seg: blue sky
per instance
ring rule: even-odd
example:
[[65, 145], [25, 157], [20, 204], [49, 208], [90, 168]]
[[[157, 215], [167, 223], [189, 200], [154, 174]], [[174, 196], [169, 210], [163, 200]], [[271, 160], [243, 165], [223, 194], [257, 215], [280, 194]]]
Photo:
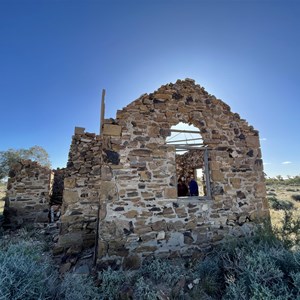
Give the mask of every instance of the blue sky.
[[300, 174], [300, 164], [299, 151], [300, 147], [299, 128], [300, 104], [298, 91], [300, 82], [300, 1], [293, 0], [271, 1], [238, 0], [234, 1], [159, 0], [118, 0], [103, 1], [75, 0], [0, 0], [0, 95], [1, 105], [0, 150], [11, 148], [27, 148], [38, 144], [48, 150], [53, 167], [65, 167], [74, 126], [85, 127], [88, 132], [99, 132], [99, 110], [102, 88], [106, 88], [106, 117], [115, 117], [116, 111], [145, 93], [150, 93], [163, 84], [190, 77], [194, 79], [209, 92], [230, 105], [233, 112], [237, 112], [260, 132], [265, 171], [268, 176]]

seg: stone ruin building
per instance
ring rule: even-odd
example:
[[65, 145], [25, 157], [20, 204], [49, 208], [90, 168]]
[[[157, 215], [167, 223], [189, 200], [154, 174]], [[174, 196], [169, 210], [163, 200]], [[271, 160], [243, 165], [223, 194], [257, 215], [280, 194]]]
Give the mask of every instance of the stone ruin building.
[[[184, 255], [190, 255], [222, 240], [228, 236], [242, 236], [251, 233], [254, 227], [270, 217], [265, 188], [263, 168], [258, 131], [251, 126], [236, 113], [231, 112], [230, 107], [220, 100], [209, 94], [191, 78], [162, 86], [156, 91], [150, 94], [145, 94], [117, 112], [115, 119], [105, 119], [102, 126], [102, 131], [100, 135], [85, 132], [84, 128], [76, 127], [72, 139], [67, 166], [63, 172], [64, 182], [60, 236], [56, 247], [63, 251], [71, 247], [95, 247], [97, 261], [112, 260], [125, 264], [131, 261], [139, 262], [147, 255], [159, 255], [169, 257]], [[30, 174], [33, 179], [10, 181], [10, 204], [19, 203], [18, 207], [26, 209], [38, 210], [43, 209], [44, 201], [40, 198], [49, 182], [48, 172], [38, 174], [33, 170]], [[186, 152], [181, 155], [176, 154], [177, 146], [166, 141], [171, 134], [172, 127], [179, 123], [190, 124], [197, 128], [202, 139], [202, 145], [196, 148], [185, 147]], [[186, 175], [198, 168], [203, 171], [203, 194], [198, 197], [177, 197], [177, 178]], [[21, 193], [34, 190], [38, 197], [30, 201]]]

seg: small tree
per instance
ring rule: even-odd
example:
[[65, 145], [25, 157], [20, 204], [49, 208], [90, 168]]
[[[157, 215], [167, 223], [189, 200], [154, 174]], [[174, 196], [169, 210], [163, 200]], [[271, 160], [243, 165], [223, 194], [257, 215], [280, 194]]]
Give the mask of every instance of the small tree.
[[29, 159], [33, 161], [35, 161], [39, 163], [43, 166], [51, 167], [51, 165], [47, 151], [43, 148], [39, 146], [34, 146], [28, 149], [9, 149], [6, 151], [0, 151], [0, 180], [1, 180], [7, 177], [9, 173], [9, 171], [13, 165], [23, 159]]

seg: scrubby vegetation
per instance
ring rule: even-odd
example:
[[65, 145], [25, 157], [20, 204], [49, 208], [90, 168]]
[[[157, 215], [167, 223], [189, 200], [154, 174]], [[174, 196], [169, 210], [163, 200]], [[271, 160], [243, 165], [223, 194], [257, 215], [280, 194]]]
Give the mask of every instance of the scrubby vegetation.
[[52, 269], [50, 259], [43, 251], [43, 244], [24, 235], [21, 235], [21, 238], [16, 240], [1, 240], [0, 257], [0, 283], [1, 287], [0, 292], [0, 299], [51, 299], [56, 285], [56, 281], [58, 277], [56, 272]]
[[99, 296], [99, 288], [95, 286], [93, 278], [88, 276], [68, 273], [61, 282], [60, 287], [57, 291], [56, 295], [56, 299], [73, 300], [83, 300], [101, 299]]
[[296, 194], [298, 195], [293, 195], [291, 196], [293, 200], [298, 201], [300, 201], [300, 194]]
[[98, 288], [94, 286], [93, 278], [79, 275], [68, 274], [63, 280], [60, 278], [59, 273], [48, 252], [48, 247], [46, 242], [39, 239], [35, 231], [29, 232], [24, 229], [13, 235], [7, 236], [2, 236], [0, 242], [0, 300], [33, 300], [37, 299], [41, 300], [52, 299], [80, 300], [83, 299], [99, 299], [99, 293]]
[[270, 205], [271, 208], [275, 210], [288, 210], [293, 209], [294, 205], [292, 202], [283, 200], [280, 200], [275, 197], [272, 197], [268, 198]]
[[67, 273], [63, 276], [59, 274], [59, 267], [53, 261], [49, 252], [49, 246], [45, 240], [33, 230], [29, 231], [21, 230], [17, 234], [0, 236], [0, 300], [20, 299], [24, 300], [47, 299], [85, 300], [100, 299], [117, 300], [122, 299], [126, 300], [189, 299], [225, 299], [254, 299], [300, 299], [300, 220], [297, 212], [300, 202], [300, 197], [297, 186], [290, 188], [284, 185], [278, 188], [268, 187], [268, 197], [272, 214], [276, 213], [281, 220], [272, 227], [268, 224], [258, 230], [255, 235], [249, 236], [243, 239], [231, 239], [215, 248], [198, 259], [175, 259], [149, 258], [144, 261], [141, 268], [137, 270], [125, 271], [120, 269], [114, 270], [110, 268], [97, 272], [90, 276], [71, 273]]
[[173, 261], [154, 259], [146, 262], [140, 270], [127, 276], [125, 272], [120, 270], [107, 270], [99, 274], [102, 280], [102, 296], [106, 299], [120, 299], [120, 292], [123, 286], [131, 286], [133, 299], [156, 299], [160, 295], [166, 295], [172, 299], [186, 299], [188, 294], [190, 299], [298, 299], [300, 295], [300, 252], [297, 247], [299, 240], [300, 222], [294, 222], [291, 213], [287, 211], [282, 229], [271, 229], [269, 225], [258, 231], [254, 236], [243, 239], [229, 241], [216, 248], [202, 260], [185, 262], [181, 260]]
[[284, 178], [280, 175], [277, 176], [273, 178], [266, 178], [266, 184], [269, 185], [300, 185], [300, 175], [295, 176], [291, 177], [289, 176], [288, 178]]
[[232, 239], [217, 247], [202, 258], [197, 260], [177, 259], [171, 260], [155, 258], [146, 259], [139, 270], [131, 271], [115, 270], [109, 269], [98, 272], [97, 278], [70, 273], [61, 279], [48, 254], [46, 245], [31, 234], [24, 231], [18, 234], [18, 238], [1, 238], [0, 251], [0, 299], [70, 299], [74, 300], [87, 299], [146, 299], [150, 300], [163, 299], [203, 299], [296, 299], [300, 297], [300, 252], [298, 247], [300, 239], [300, 221], [294, 220], [291, 212], [286, 210], [282, 227], [273, 229], [267, 225], [259, 230], [255, 235], [242, 239]]

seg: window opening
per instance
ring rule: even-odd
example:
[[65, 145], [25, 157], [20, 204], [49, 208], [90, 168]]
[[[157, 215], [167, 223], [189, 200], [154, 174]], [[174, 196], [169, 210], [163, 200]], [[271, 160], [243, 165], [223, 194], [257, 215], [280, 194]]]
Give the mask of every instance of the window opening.
[[191, 125], [184, 123], [180, 123], [175, 126], [171, 127], [171, 135], [166, 140], [166, 144], [175, 146], [176, 173], [178, 192], [178, 198], [186, 198], [209, 199], [211, 198], [209, 173], [208, 166], [208, 148], [203, 144], [203, 140], [199, 129]]

